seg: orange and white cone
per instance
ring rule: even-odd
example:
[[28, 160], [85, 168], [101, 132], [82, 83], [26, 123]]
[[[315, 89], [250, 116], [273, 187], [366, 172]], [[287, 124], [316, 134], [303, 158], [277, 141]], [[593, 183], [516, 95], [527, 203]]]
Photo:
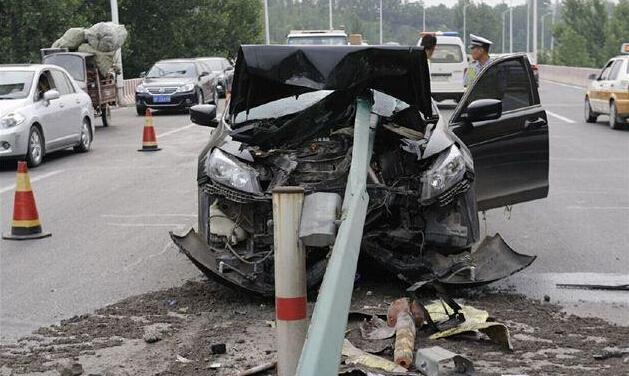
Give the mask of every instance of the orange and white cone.
[[137, 150], [144, 152], [162, 150], [158, 146], [154, 129], [151, 110], [147, 108], [145, 115], [145, 122], [143, 130], [143, 135], [142, 148]]
[[12, 225], [10, 234], [4, 234], [1, 238], [11, 240], [20, 240], [37, 239], [51, 236], [51, 233], [43, 233], [36, 206], [34, 196], [30, 183], [26, 161], [18, 161], [17, 177]]

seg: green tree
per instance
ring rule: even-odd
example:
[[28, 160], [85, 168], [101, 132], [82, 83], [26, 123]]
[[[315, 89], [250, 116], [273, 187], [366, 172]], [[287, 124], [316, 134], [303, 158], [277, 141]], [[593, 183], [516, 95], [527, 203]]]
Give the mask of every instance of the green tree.
[[589, 67], [594, 66], [594, 62], [589, 53], [586, 38], [582, 35], [573, 30], [570, 26], [563, 24], [557, 26], [555, 30], [557, 36], [555, 44], [555, 49], [553, 57], [553, 62], [557, 65], [576, 66]]
[[629, 0], [620, 0], [613, 10], [611, 19], [609, 20], [606, 35], [604, 54], [603, 59], [606, 60], [618, 54], [622, 43], [629, 43]]

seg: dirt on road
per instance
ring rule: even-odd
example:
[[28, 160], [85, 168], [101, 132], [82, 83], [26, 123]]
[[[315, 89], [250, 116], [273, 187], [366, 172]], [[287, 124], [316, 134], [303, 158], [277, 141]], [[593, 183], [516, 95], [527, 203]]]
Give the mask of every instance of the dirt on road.
[[[62, 363], [80, 363], [84, 375], [118, 376], [155, 375], [237, 375], [240, 371], [276, 359], [273, 302], [245, 295], [208, 281], [190, 281], [180, 287], [132, 297], [90, 313], [70, 318], [50, 327], [43, 327], [16, 342], [0, 346], [0, 375], [58, 375]], [[629, 360], [628, 355], [598, 360], [593, 357], [611, 347], [627, 347], [629, 342], [629, 327], [615, 326], [595, 318], [581, 318], [565, 314], [558, 305], [532, 300], [505, 292], [483, 290], [460, 296], [458, 301], [488, 311], [493, 319], [506, 324], [510, 331], [514, 351], [502, 351], [496, 344], [481, 336], [464, 336], [454, 339], [431, 340], [427, 338], [431, 333], [425, 328], [418, 333], [417, 346], [426, 347], [437, 345], [472, 359], [478, 375], [629, 375]], [[404, 295], [403, 288], [395, 283], [365, 282], [356, 286], [352, 308], [358, 310], [368, 307], [384, 310], [390, 302]], [[381, 355], [389, 358], [393, 352], [388, 346]], [[221, 344], [225, 344], [225, 353], [221, 354]]]

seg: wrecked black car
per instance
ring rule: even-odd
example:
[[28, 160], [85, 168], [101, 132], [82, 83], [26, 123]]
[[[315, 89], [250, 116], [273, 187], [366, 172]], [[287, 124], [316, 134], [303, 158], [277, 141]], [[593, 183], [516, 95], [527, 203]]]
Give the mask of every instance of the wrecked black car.
[[376, 127], [367, 185], [369, 200], [360, 256], [409, 283], [436, 279], [450, 287], [471, 287], [499, 280], [530, 265], [536, 257], [519, 254], [511, 249], [498, 234], [480, 241], [478, 211], [544, 198], [548, 192], [548, 137], [547, 116], [541, 105], [530, 64], [524, 54], [497, 58], [483, 71], [459, 103], [448, 125], [431, 99], [429, 72], [426, 56], [421, 47], [321, 46], [249, 46], [240, 47], [230, 102], [218, 119], [214, 105], [197, 106], [191, 112], [192, 122], [215, 128], [198, 161], [198, 231], [170, 235], [181, 251], [209, 277], [231, 286], [268, 296], [274, 293], [272, 189], [278, 186], [302, 186], [306, 193], [302, 222], [315, 222], [317, 231], [299, 233], [307, 254], [308, 287], [314, 288], [321, 282], [335, 238], [352, 155], [353, 129], [357, 98], [366, 98], [372, 105], [372, 127]]

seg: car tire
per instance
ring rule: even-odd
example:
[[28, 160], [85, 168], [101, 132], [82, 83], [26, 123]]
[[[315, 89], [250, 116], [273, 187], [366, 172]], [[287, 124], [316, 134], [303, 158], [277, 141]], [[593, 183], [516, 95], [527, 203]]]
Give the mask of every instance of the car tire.
[[145, 106], [137, 106], [136, 104], [136, 112], [138, 116], [144, 116], [146, 112], [147, 107]]
[[598, 115], [595, 113], [593, 111], [590, 103], [589, 98], [586, 97], [584, 103], [584, 117], [586, 122], [589, 123], [595, 123], [597, 119]]
[[609, 124], [610, 128], [615, 129], [620, 129], [622, 124], [622, 121], [618, 116], [615, 102], [611, 100], [610, 104], [609, 117]]
[[42, 163], [45, 151], [45, 146], [43, 136], [39, 128], [35, 126], [32, 126], [29, 132], [28, 143], [26, 158], [27, 163], [29, 167], [37, 167]]
[[92, 135], [90, 123], [88, 118], [84, 118], [81, 128], [81, 135], [80, 139], [79, 144], [74, 147], [74, 152], [84, 153], [89, 151], [91, 147], [92, 139]]
[[109, 104], [105, 104], [101, 106], [101, 115], [102, 123], [103, 127], [108, 127], [111, 123], [111, 108]]

